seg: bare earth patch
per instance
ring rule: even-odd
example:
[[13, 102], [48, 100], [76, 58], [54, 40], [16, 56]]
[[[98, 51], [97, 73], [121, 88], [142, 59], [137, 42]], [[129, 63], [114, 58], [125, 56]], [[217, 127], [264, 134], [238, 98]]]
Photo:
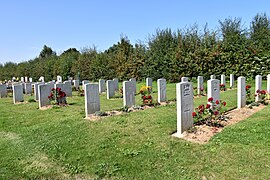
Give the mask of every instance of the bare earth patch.
[[42, 110], [46, 110], [49, 109], [53, 107], [52, 105], [47, 105], [49, 106], [44, 106], [38, 109]]
[[187, 131], [185, 132], [180, 136], [176, 133], [172, 135], [175, 137], [176, 137], [184, 139], [188, 141], [196, 142], [197, 143], [204, 144], [208, 142], [214, 135], [222, 131], [224, 128], [225, 127], [239, 122], [247, 118], [253, 114], [261, 110], [267, 106], [263, 105], [259, 105], [261, 106], [256, 106], [251, 109], [247, 107], [239, 109], [235, 109], [228, 112], [227, 111], [226, 115], [231, 118], [227, 121], [223, 123], [224, 127], [213, 127], [208, 126], [204, 125], [200, 125], [194, 126], [194, 130], [190, 132]]

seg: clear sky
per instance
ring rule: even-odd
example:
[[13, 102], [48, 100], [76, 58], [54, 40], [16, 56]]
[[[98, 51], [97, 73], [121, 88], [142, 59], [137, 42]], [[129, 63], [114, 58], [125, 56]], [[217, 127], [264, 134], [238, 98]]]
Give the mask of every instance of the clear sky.
[[48, 0], [44, 1], [40, 0], [1, 0], [0, 7], [0, 63], [4, 63], [8, 61], [17, 62], [27, 61], [36, 57], [39, 53], [44, 45], [48, 46], [58, 53], [60, 53], [73, 46], [79, 50], [84, 47], [91, 47], [95, 45], [97, 49], [103, 51], [119, 41], [121, 34], [126, 35], [133, 44], [139, 40], [146, 41], [148, 36], [155, 33], [156, 29], [172, 28], [172, 30], [181, 29], [197, 23], [201, 29], [206, 22], [211, 30], [218, 27], [218, 20], [223, 20], [230, 17], [234, 18], [238, 17], [242, 18], [244, 26], [249, 27], [252, 18], [258, 13], [266, 13], [270, 16], [270, 0], [165, 0], [113, 0]]

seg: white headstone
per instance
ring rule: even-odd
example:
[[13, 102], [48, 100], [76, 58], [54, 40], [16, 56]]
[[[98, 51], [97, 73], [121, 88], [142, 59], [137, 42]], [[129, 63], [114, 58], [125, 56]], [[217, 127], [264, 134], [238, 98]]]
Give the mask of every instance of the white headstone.
[[107, 99], [109, 99], [115, 95], [115, 81], [111, 80], [107, 80], [106, 84], [107, 86]]
[[181, 82], [188, 82], [188, 77], [182, 77], [181, 80]]
[[198, 95], [201, 95], [201, 93], [204, 89], [204, 83], [203, 76], [198, 76], [197, 81], [197, 91]]
[[158, 103], [165, 102], [166, 102], [167, 98], [166, 93], [166, 79], [159, 79], [157, 80], [158, 96]]
[[58, 75], [57, 77], [57, 81], [58, 83], [62, 83], [62, 77]]
[[39, 104], [39, 108], [43, 108], [42, 107], [50, 105], [50, 101], [48, 97], [49, 96], [50, 96], [52, 88], [51, 89], [51, 84], [47, 83], [49, 84], [39, 84], [38, 86], [38, 90]]
[[25, 82], [28, 82], [28, 77], [26, 75], [25, 80]]
[[29, 82], [31, 82], [32, 84], [33, 81], [31, 77], [29, 78]]
[[237, 108], [240, 108], [245, 107], [246, 103], [246, 78], [241, 76], [242, 77], [238, 77], [237, 82]]
[[233, 88], [234, 86], [234, 74], [230, 74], [230, 88]]
[[88, 83], [84, 85], [85, 93], [85, 107], [86, 117], [89, 117], [89, 115], [95, 113], [96, 111], [100, 111], [100, 103], [99, 90], [99, 86], [98, 84]]
[[267, 93], [270, 94], [270, 74], [268, 74], [267, 77]]
[[73, 85], [77, 91], [79, 88], [79, 80], [73, 80]]
[[45, 82], [45, 79], [42, 75], [39, 79], [40, 82]]
[[7, 96], [7, 85], [5, 84], [0, 84], [0, 98], [8, 97]]
[[24, 77], [21, 77], [21, 82], [25, 82], [24, 79]]
[[256, 95], [255, 100], [256, 102], [260, 100], [259, 96], [258, 95], [257, 90], [261, 90], [260, 91], [262, 90], [262, 76], [260, 75], [256, 75], [255, 82], [255, 93], [257, 96]]
[[26, 95], [29, 95], [30, 94], [31, 96], [32, 92], [32, 83], [24, 83], [24, 91]]
[[119, 90], [119, 86], [118, 82], [119, 82], [118, 78], [114, 78], [113, 80], [115, 84], [115, 91], [118, 91]]
[[216, 76], [215, 75], [211, 75], [210, 78], [211, 79], [216, 79]]
[[123, 84], [123, 102], [124, 106], [130, 107], [134, 105], [135, 105], [135, 100], [134, 87], [135, 83], [132, 81], [124, 81]]
[[193, 119], [192, 114], [194, 110], [193, 97], [193, 87], [191, 82], [182, 82], [176, 84], [177, 100], [177, 136], [181, 136], [181, 134], [185, 131], [189, 129], [193, 126]]
[[104, 79], [99, 79], [99, 93], [102, 93], [106, 91], [106, 83]]
[[64, 87], [63, 91], [65, 92], [67, 97], [72, 97], [72, 85], [70, 81], [65, 81], [64, 83]]
[[152, 78], [146, 78], [146, 86], [150, 86], [151, 88], [150, 87], [150, 91], [151, 93], [153, 88], [152, 85]]
[[226, 80], [225, 75], [222, 74], [221, 77], [221, 84], [224, 84], [226, 88]]
[[[212, 80], [208, 80], [207, 83], [207, 94], [208, 100], [211, 96], [213, 99], [214, 104], [217, 100], [220, 101], [220, 80], [214, 79], [210, 79]], [[213, 104], [211, 103], [207, 102], [211, 105]]]
[[13, 86], [12, 84], [13, 94], [13, 102], [14, 104], [18, 102], [22, 102], [24, 101], [23, 94], [23, 86], [20, 84], [14, 84]]

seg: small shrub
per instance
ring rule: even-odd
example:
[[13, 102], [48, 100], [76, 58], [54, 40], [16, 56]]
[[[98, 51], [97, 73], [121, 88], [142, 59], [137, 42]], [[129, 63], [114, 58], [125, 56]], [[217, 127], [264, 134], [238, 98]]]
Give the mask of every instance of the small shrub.
[[151, 95], [151, 86], [142, 86], [139, 93], [141, 96], [142, 101], [144, 105], [152, 106], [153, 104], [153, 99]]
[[36, 100], [32, 98], [29, 98], [28, 101], [29, 103], [34, 102], [36, 102]]
[[54, 88], [51, 90], [51, 94], [48, 97], [50, 101], [54, 101], [57, 105], [67, 105], [66, 97], [66, 93], [65, 92], [61, 90], [61, 88]]

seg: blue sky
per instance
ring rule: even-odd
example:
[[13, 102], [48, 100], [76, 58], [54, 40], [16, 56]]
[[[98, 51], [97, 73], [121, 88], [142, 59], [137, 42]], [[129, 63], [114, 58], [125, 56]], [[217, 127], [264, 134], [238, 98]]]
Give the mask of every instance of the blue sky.
[[74, 1], [68, 0], [48, 0], [44, 1], [34, 0], [3, 0], [0, 4], [0, 63], [4, 63], [8, 61], [17, 62], [27, 61], [36, 57], [39, 53], [44, 45], [48, 46], [58, 53], [60, 53], [73, 46], [79, 50], [84, 47], [92, 47], [94, 44], [98, 50], [104, 50], [108, 48], [119, 41], [121, 34], [126, 35], [133, 45], [139, 40], [146, 41], [148, 36], [155, 33], [156, 29], [170, 28], [173, 30], [185, 28], [196, 23], [202, 28], [206, 22], [211, 30], [218, 27], [218, 20], [223, 20], [230, 17], [241, 17], [244, 26], [249, 27], [252, 18], [258, 13], [266, 13], [270, 17], [270, 1], [266, 0], [210, 0], [206, 1], [194, 0], [169, 0], [165, 1], [157, 0], [138, 0], [134, 1], [122, 0], [109, 1], [101, 0], [78, 0]]

